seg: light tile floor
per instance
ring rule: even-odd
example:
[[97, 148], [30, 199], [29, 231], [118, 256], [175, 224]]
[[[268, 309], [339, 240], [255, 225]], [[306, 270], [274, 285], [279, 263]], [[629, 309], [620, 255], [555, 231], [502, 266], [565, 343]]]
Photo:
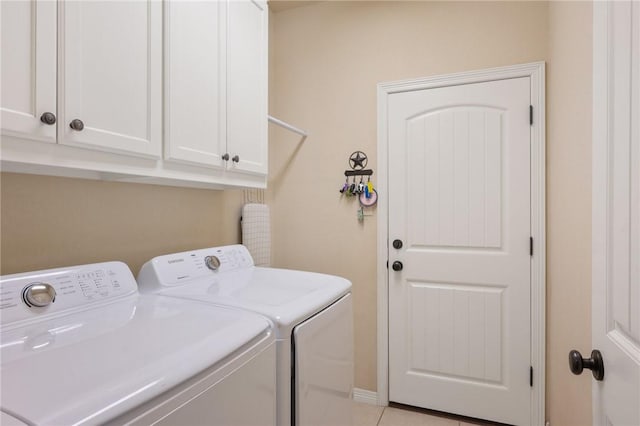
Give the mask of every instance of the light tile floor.
[[431, 415], [415, 411], [392, 407], [381, 407], [363, 403], [353, 402], [353, 426], [478, 426], [471, 423], [462, 422], [455, 420]]

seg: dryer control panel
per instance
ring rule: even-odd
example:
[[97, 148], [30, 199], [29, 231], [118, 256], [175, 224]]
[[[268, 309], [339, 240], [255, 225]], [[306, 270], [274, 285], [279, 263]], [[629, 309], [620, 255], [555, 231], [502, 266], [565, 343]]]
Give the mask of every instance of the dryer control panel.
[[92, 304], [109, 302], [115, 298], [137, 293], [137, 284], [128, 266], [121, 262], [106, 262], [100, 263], [2, 276], [0, 280], [0, 313], [3, 327], [14, 322], [85, 307]]
[[138, 277], [138, 281], [141, 287], [158, 285], [167, 286], [177, 285], [190, 280], [205, 277], [210, 277], [215, 274], [253, 267], [254, 263], [251, 255], [246, 247], [242, 245], [229, 245], [159, 256], [144, 264]]

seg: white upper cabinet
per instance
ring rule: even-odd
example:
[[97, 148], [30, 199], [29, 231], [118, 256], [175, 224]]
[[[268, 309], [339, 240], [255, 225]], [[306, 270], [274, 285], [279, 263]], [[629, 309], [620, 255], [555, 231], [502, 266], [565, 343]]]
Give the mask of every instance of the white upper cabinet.
[[268, 35], [268, 11], [266, 1], [229, 0], [228, 8], [227, 57], [227, 141], [229, 153], [231, 157], [231, 167], [235, 170], [267, 174], [268, 137], [267, 122], [267, 87], [268, 65], [267, 43]]
[[0, 95], [2, 142], [0, 149], [0, 164], [3, 171], [211, 188], [242, 187], [265, 188], [267, 179], [267, 83], [268, 11], [266, 1], [236, 0], [1, 0], [1, 90]]
[[59, 69], [60, 74], [59, 109], [60, 122], [58, 128], [59, 142], [63, 144], [90, 147], [109, 151], [130, 153], [159, 158], [161, 152], [162, 82], [162, 4], [157, 1], [61, 1]]
[[20, 137], [26, 136], [41, 141], [56, 142], [56, 3], [48, 1], [4, 1], [0, 2], [1, 14], [1, 47], [1, 86], [0, 99], [2, 134]]
[[209, 167], [224, 168], [224, 162], [222, 158], [226, 148], [225, 103], [225, 70], [222, 59], [225, 53], [226, 3], [219, 1], [204, 2], [188, 1], [167, 1], [165, 5], [165, 133], [166, 143], [165, 158], [171, 160]]
[[172, 1], [165, 4], [165, 159], [207, 167], [267, 175], [267, 53], [268, 9], [265, 1], [231, 0], [216, 2]]

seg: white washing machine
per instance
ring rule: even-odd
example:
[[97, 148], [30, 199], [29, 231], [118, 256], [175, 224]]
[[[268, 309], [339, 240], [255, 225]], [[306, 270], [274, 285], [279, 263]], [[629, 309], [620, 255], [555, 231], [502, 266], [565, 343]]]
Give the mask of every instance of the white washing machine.
[[137, 279], [142, 292], [151, 292], [172, 297], [192, 299], [221, 305], [238, 307], [265, 315], [274, 322], [277, 336], [277, 423], [281, 426], [295, 425], [304, 426], [320, 425], [335, 426], [351, 424], [351, 401], [353, 385], [353, 329], [351, 283], [343, 278], [316, 273], [260, 267], [255, 267], [250, 253], [243, 245], [232, 245], [159, 256], [144, 264]]
[[[4, 276], [0, 278], [0, 418], [2, 424], [69, 425], [94, 424], [147, 424], [274, 425], [276, 420], [275, 339], [269, 321], [262, 316], [237, 309], [214, 307], [209, 304], [149, 295], [139, 295], [133, 274], [123, 262], [109, 262]], [[246, 410], [248, 400], [252, 409]]]

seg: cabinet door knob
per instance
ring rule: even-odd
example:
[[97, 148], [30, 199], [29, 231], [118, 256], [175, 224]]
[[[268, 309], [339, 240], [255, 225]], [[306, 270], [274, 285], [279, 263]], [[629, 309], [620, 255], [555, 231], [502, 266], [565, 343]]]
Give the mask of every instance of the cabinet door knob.
[[48, 125], [52, 125], [56, 123], [56, 115], [50, 112], [46, 112], [41, 115], [40, 120], [43, 123]]
[[233, 162], [238, 163], [240, 160], [239, 156], [237, 155], [235, 155], [232, 159]]
[[228, 153], [224, 153], [226, 154], [223, 154], [221, 158], [225, 161], [228, 161], [230, 157]]
[[74, 130], [78, 131], [82, 131], [84, 127], [84, 123], [79, 119], [75, 119], [70, 122], [70, 127]]

